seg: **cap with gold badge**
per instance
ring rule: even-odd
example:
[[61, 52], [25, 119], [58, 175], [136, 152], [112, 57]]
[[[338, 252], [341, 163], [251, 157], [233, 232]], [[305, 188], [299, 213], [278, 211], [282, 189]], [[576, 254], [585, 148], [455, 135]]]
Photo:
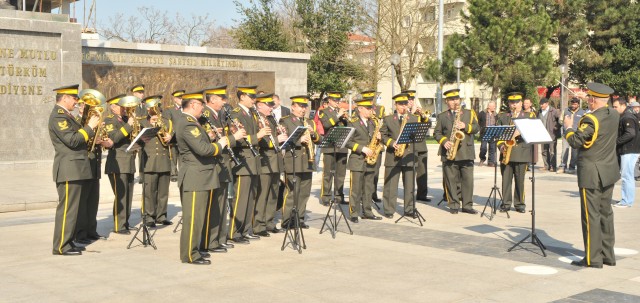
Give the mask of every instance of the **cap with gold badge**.
[[290, 97], [291, 102], [303, 107], [308, 107], [308, 103], [309, 97], [306, 95], [296, 95], [298, 96], [294, 96]]
[[519, 92], [512, 92], [507, 95], [508, 102], [514, 102], [516, 103], [522, 101], [523, 97], [523, 94]]
[[237, 89], [237, 94], [238, 98], [242, 95], [246, 94], [247, 95], [251, 98], [256, 98], [256, 90], [257, 86], [248, 86], [240, 85], [236, 87]]
[[66, 86], [53, 89], [53, 91], [55, 91], [57, 95], [68, 95], [73, 96], [77, 98], [78, 96], [79, 89], [79, 85], [77, 84], [74, 85]]
[[172, 96], [174, 97], [181, 98], [181, 97], [185, 92], [185, 90], [177, 90], [173, 92], [172, 91]]
[[375, 98], [375, 97], [378, 92], [375, 90], [369, 90], [361, 92], [361, 96], [363, 99], [370, 98]]
[[443, 94], [446, 100], [447, 99], [452, 99], [456, 98], [459, 99], [460, 97], [460, 89], [452, 89], [444, 92]]
[[132, 94], [134, 92], [139, 92], [144, 93], [145, 89], [144, 85], [142, 84], [136, 84], [138, 85], [134, 85], [131, 89]]
[[273, 93], [268, 93], [270, 94], [260, 94], [256, 96], [256, 102], [261, 103], [263, 103], [269, 106], [275, 106], [275, 104], [273, 100]]
[[336, 101], [341, 101], [343, 94], [340, 92], [332, 91], [334, 92], [327, 92], [328, 99], [329, 98], [330, 98]]
[[111, 98], [106, 101], [107, 104], [118, 104], [119, 100], [127, 95], [123, 94], [122, 94]]
[[361, 106], [367, 108], [371, 108], [374, 106], [373, 102], [373, 98], [369, 97], [370, 98], [363, 98], [359, 100], [356, 101], [357, 106]]
[[392, 98], [395, 103], [399, 105], [404, 105], [408, 104], [408, 94], [404, 93], [401, 93], [396, 95]]
[[223, 86], [219, 86], [211, 88], [210, 88], [203, 90], [203, 94], [205, 98], [209, 95], [216, 95], [221, 97], [224, 99], [228, 98], [227, 97], [226, 92], [227, 94], [227, 85], [221, 85]]
[[408, 94], [408, 98], [411, 99], [415, 99], [416, 90], [405, 90], [401, 92], [404, 93]]
[[609, 98], [610, 95], [614, 93], [614, 90], [610, 87], [602, 83], [590, 82], [591, 83], [587, 83], [588, 95], [598, 98]]

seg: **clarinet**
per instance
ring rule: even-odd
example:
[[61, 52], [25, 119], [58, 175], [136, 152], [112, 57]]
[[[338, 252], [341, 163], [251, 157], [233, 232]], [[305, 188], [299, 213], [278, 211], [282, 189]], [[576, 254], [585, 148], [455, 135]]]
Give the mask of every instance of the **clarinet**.
[[[227, 106], [223, 107], [223, 108], [225, 112], [225, 117], [226, 115], [227, 120], [232, 122], [236, 128], [237, 129], [245, 128], [243, 126], [239, 124], [239, 122], [233, 119], [232, 118], [228, 109]], [[247, 138], [244, 139], [248, 146], [253, 156], [257, 157], [259, 154], [255, 148], [250, 142]]]
[[[265, 120], [263, 116], [258, 112], [256, 107], [254, 104], [253, 109], [258, 116], [259, 118], [259, 120], [262, 125], [262, 127], [266, 127], [270, 125], [265, 121]], [[280, 152], [279, 146], [278, 146], [277, 142], [274, 137], [273, 134], [269, 134], [269, 139], [274, 147], [274, 149], [276, 152]]]
[[[213, 130], [217, 137], [219, 139], [223, 138], [223, 136], [213, 124], [209, 118], [209, 117], [202, 116], [210, 127]], [[241, 165], [241, 163], [235, 154], [229, 144], [224, 148], [228, 151], [231, 158], [234, 162], [237, 165]]]

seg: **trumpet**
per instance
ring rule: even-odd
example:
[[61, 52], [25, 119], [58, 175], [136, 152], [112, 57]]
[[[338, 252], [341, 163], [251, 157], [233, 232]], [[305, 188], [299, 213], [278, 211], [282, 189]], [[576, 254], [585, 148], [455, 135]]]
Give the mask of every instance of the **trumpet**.
[[419, 116], [421, 118], [422, 122], [428, 122], [429, 120], [430, 111], [428, 110], [424, 112], [423, 112], [421, 108], [416, 108], [415, 112], [413, 113]]
[[119, 104], [120, 106], [124, 107], [126, 112], [129, 119], [134, 119], [132, 127], [133, 129], [131, 133], [131, 138], [135, 138], [139, 133], [141, 129], [140, 124], [135, 115], [136, 107], [140, 104], [141, 100], [134, 96], [127, 96], [120, 99]]
[[98, 138], [104, 140], [108, 140], [108, 135], [102, 126], [104, 119], [104, 114], [106, 103], [106, 97], [99, 91], [91, 89], [85, 89], [79, 92], [80, 99], [84, 102], [85, 106], [81, 120], [81, 125], [85, 127], [90, 117], [95, 116], [99, 117], [99, 121], [98, 126], [94, 130], [95, 135], [90, 140], [91, 144], [88, 145], [88, 151], [90, 152], [94, 150]]
[[[229, 127], [232, 133], [236, 132], [240, 129], [244, 129], [244, 126], [239, 122], [237, 118], [232, 118], [228, 109], [226, 105], [223, 109], [224, 110], [227, 121], [230, 121]], [[244, 139], [248, 146], [252, 154], [257, 157], [259, 154], [258, 152], [255, 148], [246, 137], [245, 139]]]

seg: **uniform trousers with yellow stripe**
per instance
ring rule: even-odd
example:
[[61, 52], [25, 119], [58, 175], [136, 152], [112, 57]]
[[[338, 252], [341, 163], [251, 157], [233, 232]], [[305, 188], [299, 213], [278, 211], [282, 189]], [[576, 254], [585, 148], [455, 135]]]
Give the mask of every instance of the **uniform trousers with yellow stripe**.
[[[524, 183], [526, 171], [528, 163], [524, 162], [510, 162], [507, 164], [501, 164], [500, 167], [502, 175], [502, 195], [503, 199], [502, 206], [504, 208], [510, 208], [513, 202], [514, 207], [518, 210], [524, 210], [526, 206], [525, 203], [525, 198]], [[512, 179], [516, 185], [512, 193]]]
[[183, 191], [181, 188], [181, 196], [183, 227], [181, 231], [180, 244], [180, 255], [181, 261], [190, 263], [200, 258], [199, 248], [201, 244], [203, 228], [205, 221], [205, 217], [208, 203], [212, 199], [211, 190], [205, 191]]
[[414, 197], [413, 192], [413, 187], [415, 184], [415, 180], [412, 167], [408, 166], [386, 166], [385, 169], [383, 195], [384, 215], [392, 215], [395, 213], [397, 200], [397, 194], [400, 176], [402, 175], [404, 194], [404, 213], [413, 213], [413, 201]]
[[144, 185], [143, 207], [142, 211], [145, 216], [145, 223], [157, 222], [161, 222], [167, 219], [167, 209], [169, 192], [170, 176], [170, 172], [145, 172]]
[[212, 248], [216, 248], [223, 244], [227, 244], [228, 228], [227, 204], [226, 202], [229, 185], [229, 182], [220, 182], [220, 188], [214, 189], [211, 193], [211, 199], [208, 201], [204, 229], [204, 235], [200, 244], [200, 248], [204, 250]]
[[358, 217], [359, 215], [360, 205], [362, 205], [363, 217], [373, 217], [374, 215], [372, 211], [372, 197], [374, 190], [374, 179], [375, 171], [351, 171], [350, 178], [349, 210], [350, 217]]
[[443, 172], [443, 177], [445, 185], [445, 195], [450, 209], [458, 209], [461, 207], [464, 209], [473, 209], [473, 196], [474, 182], [473, 175], [474, 165], [473, 160], [450, 161], [448, 160], [443, 162], [442, 166]]
[[74, 181], [60, 182], [56, 184], [59, 200], [56, 211], [53, 240], [53, 254], [61, 254], [68, 251], [72, 248], [71, 243], [74, 237], [79, 206], [82, 201], [86, 201], [88, 191], [86, 190], [87, 180], [78, 180]]
[[[333, 189], [336, 200], [340, 203], [344, 198], [344, 183], [346, 175], [346, 171], [348, 154], [337, 152], [334, 159], [333, 152], [323, 152], [323, 177], [321, 189], [321, 202], [325, 204], [329, 203], [331, 196], [331, 190]], [[335, 182], [334, 181], [331, 176], [331, 172], [334, 168], [334, 162], [335, 164]], [[335, 184], [335, 188], [332, 186]]]
[[263, 174], [259, 175], [260, 183], [257, 196], [255, 216], [253, 224], [253, 232], [256, 233], [262, 232], [266, 230], [271, 230], [275, 229], [275, 225], [274, 221], [277, 205], [279, 182], [279, 173], [274, 173], [270, 174]]
[[231, 213], [229, 236], [230, 239], [239, 238], [248, 235], [252, 229], [252, 224], [255, 207], [255, 199], [259, 182], [259, 175], [239, 175], [236, 179], [235, 186], [236, 194]]
[[580, 188], [581, 208], [581, 215], [583, 238], [585, 250], [585, 259], [588, 265], [596, 264], [601, 266], [605, 261], [609, 265], [615, 263], [614, 245], [615, 244], [614, 221], [614, 215], [612, 210], [611, 201], [614, 184], [607, 186], [594, 189]]
[[132, 202], [134, 185], [134, 174], [122, 173], [118, 174], [114, 173], [108, 175], [111, 186], [115, 197], [113, 210], [114, 220], [114, 231], [117, 232], [129, 228], [128, 219], [129, 221], [132, 206]]
[[[291, 215], [293, 207], [296, 203], [296, 186], [298, 186], [297, 214], [300, 222], [303, 222], [306, 209], [306, 205], [310, 196], [310, 194], [312, 183], [312, 172], [305, 172], [301, 173], [295, 173], [295, 179], [296, 181], [294, 186], [294, 174], [286, 174], [286, 187], [283, 208], [283, 220], [281, 226], [286, 227], [289, 223], [288, 221]], [[293, 226], [294, 222], [291, 222], [291, 226]]]
[[86, 198], [80, 202], [78, 210], [75, 239], [85, 239], [90, 236], [95, 237], [100, 235], [97, 232], [97, 215], [99, 203], [100, 191], [100, 179], [88, 179], [83, 189], [87, 191]]

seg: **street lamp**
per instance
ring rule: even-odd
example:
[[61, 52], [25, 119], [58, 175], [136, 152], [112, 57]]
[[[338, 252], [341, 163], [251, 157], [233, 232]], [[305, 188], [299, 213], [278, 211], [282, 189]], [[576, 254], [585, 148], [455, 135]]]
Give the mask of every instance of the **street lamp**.
[[454, 67], [457, 69], [457, 87], [459, 90], [460, 86], [460, 70], [463, 66], [464, 62], [462, 58], [455, 58], [453, 62]]

